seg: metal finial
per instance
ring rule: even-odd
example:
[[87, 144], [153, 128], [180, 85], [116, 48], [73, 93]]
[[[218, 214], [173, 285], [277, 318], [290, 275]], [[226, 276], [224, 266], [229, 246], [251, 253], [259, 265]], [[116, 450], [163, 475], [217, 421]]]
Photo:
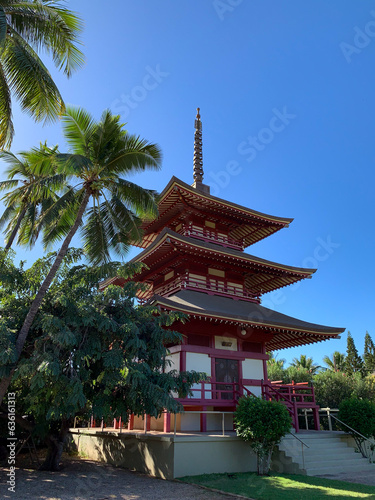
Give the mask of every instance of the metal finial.
[[194, 158], [193, 162], [194, 166], [194, 171], [193, 175], [194, 181], [202, 183], [203, 179], [203, 169], [202, 146], [202, 124], [200, 114], [200, 108], [197, 108], [197, 113], [195, 123], [194, 146]]

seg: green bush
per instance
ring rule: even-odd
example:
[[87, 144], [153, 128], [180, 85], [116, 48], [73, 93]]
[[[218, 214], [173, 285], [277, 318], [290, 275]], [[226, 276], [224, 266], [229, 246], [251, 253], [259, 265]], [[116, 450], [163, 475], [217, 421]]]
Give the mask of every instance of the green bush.
[[257, 469], [259, 475], [263, 475], [268, 474], [270, 467], [271, 457], [274, 446], [279, 443], [282, 437], [291, 429], [292, 423], [291, 418], [287, 409], [283, 404], [273, 401], [268, 401], [252, 396], [240, 398], [234, 417], [237, 435], [246, 441], [249, 441], [251, 446], [257, 455]]
[[355, 380], [342, 372], [325, 371], [317, 374], [314, 378], [314, 383], [315, 395], [317, 403], [320, 407], [337, 408], [343, 400], [351, 397], [355, 386]]
[[339, 407], [339, 413], [338, 418], [345, 424], [364, 436], [363, 438], [350, 429], [343, 425], [342, 429], [352, 435], [356, 442], [363, 456], [366, 457], [366, 453], [363, 444], [366, 438], [375, 437], [375, 404], [367, 399], [361, 399], [352, 398], [342, 401]]

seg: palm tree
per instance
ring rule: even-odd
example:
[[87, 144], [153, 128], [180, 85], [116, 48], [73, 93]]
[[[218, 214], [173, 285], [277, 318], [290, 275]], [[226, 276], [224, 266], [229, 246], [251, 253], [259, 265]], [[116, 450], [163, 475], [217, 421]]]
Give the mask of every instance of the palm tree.
[[[63, 127], [65, 138], [71, 148], [71, 154], [50, 154], [51, 167], [58, 164], [58, 170], [65, 175], [72, 184], [51, 208], [45, 214], [42, 222], [44, 229], [44, 241], [47, 245], [63, 239], [63, 242], [52, 266], [35, 297], [18, 335], [16, 343], [16, 351], [19, 359], [30, 328], [42, 301], [58, 270], [74, 235], [80, 230], [88, 260], [93, 264], [109, 262], [111, 250], [122, 256], [127, 252], [131, 241], [138, 240], [141, 236], [139, 227], [142, 216], [156, 216], [157, 210], [154, 191], [144, 189], [122, 177], [151, 168], [159, 170], [161, 162], [161, 151], [157, 145], [148, 143], [140, 137], [128, 134], [123, 128], [119, 116], [112, 116], [108, 110], [104, 112], [100, 122], [96, 122], [85, 110], [70, 108], [63, 118]], [[8, 387], [15, 369], [0, 382], [0, 405]]]
[[37, 54], [41, 50], [51, 55], [57, 68], [70, 77], [73, 71], [83, 64], [83, 55], [77, 47], [78, 43], [78, 37], [81, 31], [81, 21], [77, 16], [54, 0], [49, 1], [41, 0], [1, 0], [0, 5], [0, 148], [9, 147], [13, 137], [12, 109], [11, 98], [12, 94], [17, 98], [22, 109], [27, 112], [37, 121], [49, 122], [55, 119], [64, 112], [65, 108], [61, 95], [48, 70]]
[[331, 357], [327, 356], [327, 355], [323, 357], [323, 362], [327, 365], [328, 369], [328, 370], [335, 371], [344, 371], [345, 369], [345, 358], [346, 358], [345, 354], [338, 352], [340, 351], [335, 351], [332, 355]]
[[18, 233], [18, 243], [32, 245], [35, 241], [38, 234], [38, 221], [43, 213], [58, 199], [57, 191], [61, 189], [64, 184], [64, 176], [50, 170], [50, 164], [47, 171], [41, 167], [44, 155], [50, 155], [56, 152], [56, 148], [51, 149], [41, 144], [39, 149], [34, 149], [28, 152], [21, 152], [18, 157], [10, 152], [0, 152], [0, 156], [8, 165], [6, 172], [8, 179], [0, 182], [0, 191], [9, 190], [2, 199], [5, 204], [6, 208], [0, 219], [0, 228], [7, 223], [5, 252], [10, 249]]
[[301, 355], [299, 359], [297, 358], [293, 358], [291, 365], [297, 368], [303, 368], [307, 370], [312, 374], [316, 373], [319, 368], [322, 368], [318, 365], [314, 364], [313, 359], [310, 357], [305, 356], [307, 355]]

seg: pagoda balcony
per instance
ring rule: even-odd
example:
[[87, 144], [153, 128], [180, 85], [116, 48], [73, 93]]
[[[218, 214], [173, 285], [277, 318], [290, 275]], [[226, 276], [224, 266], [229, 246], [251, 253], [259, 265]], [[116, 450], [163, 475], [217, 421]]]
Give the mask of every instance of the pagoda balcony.
[[229, 237], [229, 236], [214, 229], [192, 225], [183, 225], [175, 231], [185, 236], [192, 237], [204, 241], [218, 244], [225, 247], [241, 251], [243, 251], [244, 247], [243, 243], [233, 239]]
[[190, 290], [204, 292], [211, 295], [216, 295], [233, 298], [238, 300], [240, 299], [256, 303], [260, 303], [259, 297], [243, 289], [243, 287], [239, 287], [228, 284], [224, 281], [217, 281], [209, 278], [205, 279], [202, 275], [202, 279], [198, 279], [187, 275], [179, 276], [174, 280], [154, 288], [150, 293], [150, 298], [152, 294], [156, 294], [167, 297], [181, 290]]

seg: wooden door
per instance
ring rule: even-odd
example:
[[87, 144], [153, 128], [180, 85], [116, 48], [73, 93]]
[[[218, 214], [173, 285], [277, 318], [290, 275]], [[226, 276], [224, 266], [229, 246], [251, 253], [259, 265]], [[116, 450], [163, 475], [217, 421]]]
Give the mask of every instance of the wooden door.
[[220, 384], [216, 384], [216, 389], [219, 391], [226, 391], [217, 393], [218, 399], [229, 400], [234, 400], [235, 396], [234, 391], [237, 386], [232, 384], [238, 383], [239, 379], [239, 361], [231, 359], [219, 359], [215, 359], [215, 380]]

